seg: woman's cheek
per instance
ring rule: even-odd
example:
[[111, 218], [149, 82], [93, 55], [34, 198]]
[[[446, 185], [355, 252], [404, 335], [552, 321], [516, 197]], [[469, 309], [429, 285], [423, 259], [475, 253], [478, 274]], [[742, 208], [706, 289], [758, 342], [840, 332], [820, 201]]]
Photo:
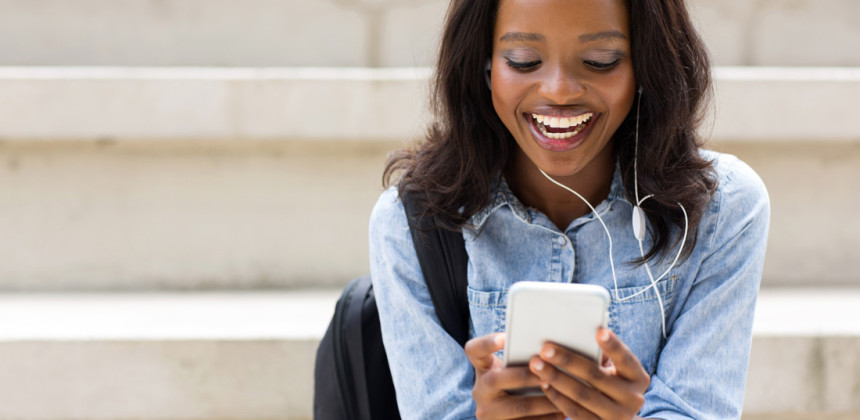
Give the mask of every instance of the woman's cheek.
[[492, 101], [496, 112], [504, 124], [511, 130], [513, 129], [512, 125], [515, 121], [514, 120], [517, 106], [515, 98], [510, 93], [509, 85], [505, 82], [500, 81], [493, 84], [492, 97]]
[[491, 91], [492, 101], [496, 112], [509, 130], [514, 131], [520, 112], [518, 112], [525, 98], [528, 91], [528, 82], [522, 74], [508, 74], [514, 71], [500, 71], [492, 76]]

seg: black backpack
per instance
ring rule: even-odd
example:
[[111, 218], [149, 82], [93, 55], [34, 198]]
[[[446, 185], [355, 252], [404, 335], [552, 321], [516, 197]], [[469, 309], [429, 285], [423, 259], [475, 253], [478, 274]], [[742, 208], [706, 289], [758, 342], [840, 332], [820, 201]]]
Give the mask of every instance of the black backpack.
[[[347, 420], [400, 419], [394, 388], [381, 335], [379, 319], [370, 276], [366, 275], [351, 281], [346, 287], [337, 303], [332, 320], [318, 348], [315, 367], [314, 402], [314, 418], [318, 420]], [[432, 220], [419, 217], [420, 212], [411, 195], [401, 195], [418, 259], [437, 314], [445, 330], [462, 346], [467, 342], [469, 329], [469, 311], [466, 293], [466, 267], [468, 258], [461, 233], [433, 227]]]

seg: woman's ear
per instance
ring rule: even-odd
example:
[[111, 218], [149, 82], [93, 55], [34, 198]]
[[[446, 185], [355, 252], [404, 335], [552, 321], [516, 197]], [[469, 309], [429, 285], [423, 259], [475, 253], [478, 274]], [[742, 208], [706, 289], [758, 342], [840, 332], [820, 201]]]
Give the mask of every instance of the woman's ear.
[[491, 77], [490, 79], [491, 71], [491, 59], [488, 59], [486, 63], [485, 72], [485, 79], [488, 87], [491, 91]]

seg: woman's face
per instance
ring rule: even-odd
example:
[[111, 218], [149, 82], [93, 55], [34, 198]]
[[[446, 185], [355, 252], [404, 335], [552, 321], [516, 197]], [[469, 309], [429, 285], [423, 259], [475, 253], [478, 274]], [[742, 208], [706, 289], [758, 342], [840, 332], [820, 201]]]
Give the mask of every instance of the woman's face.
[[536, 165], [553, 176], [573, 176], [593, 162], [614, 165], [610, 140], [630, 110], [634, 98], [635, 86], [631, 57], [628, 14], [623, 0], [500, 0], [494, 34], [491, 79], [492, 98], [495, 110], [518, 144], [520, 150]]

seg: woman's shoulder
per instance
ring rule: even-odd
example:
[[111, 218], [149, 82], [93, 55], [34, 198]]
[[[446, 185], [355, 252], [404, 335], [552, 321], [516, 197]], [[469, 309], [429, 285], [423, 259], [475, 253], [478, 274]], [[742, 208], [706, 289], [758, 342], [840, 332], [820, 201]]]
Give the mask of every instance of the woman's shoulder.
[[371, 213], [369, 224], [369, 232], [371, 239], [395, 236], [402, 240], [412, 241], [409, 232], [409, 227], [405, 211], [396, 186], [391, 186], [383, 191], [380, 195]]
[[405, 221], [405, 215], [403, 205], [400, 199], [398, 190], [396, 186], [390, 186], [381, 193], [372, 211], [372, 218], [375, 216], [385, 218], [393, 217], [402, 214]]
[[744, 230], [751, 224], [758, 225], [766, 230], [769, 222], [770, 207], [768, 193], [764, 183], [758, 174], [746, 163], [734, 155], [707, 150], [702, 150], [701, 154], [703, 158], [712, 162], [716, 173], [717, 187], [708, 206], [705, 210], [703, 221], [708, 228], [704, 231], [712, 233], [710, 241], [719, 240], [718, 235]]
[[715, 170], [718, 184], [715, 192], [716, 204], [725, 203], [739, 204], [746, 202], [752, 203], [769, 201], [767, 190], [761, 178], [749, 165], [734, 155], [707, 150], [702, 150], [701, 154], [703, 158], [712, 162]]

